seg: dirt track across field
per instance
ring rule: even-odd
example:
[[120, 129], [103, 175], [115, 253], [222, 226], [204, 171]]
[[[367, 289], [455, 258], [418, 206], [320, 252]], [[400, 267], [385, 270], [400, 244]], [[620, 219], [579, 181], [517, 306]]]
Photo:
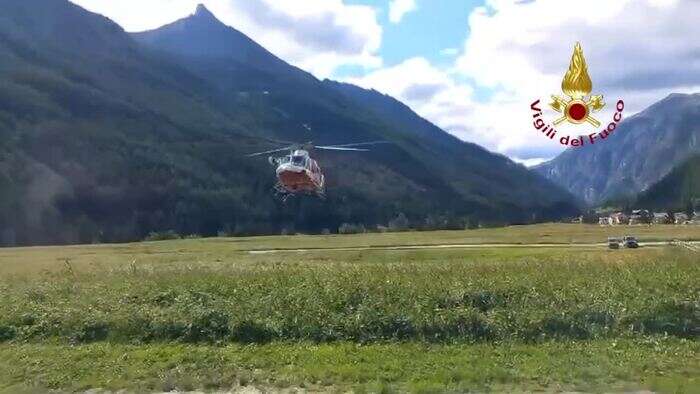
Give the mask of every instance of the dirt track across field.
[[[583, 248], [608, 248], [608, 243], [538, 243], [524, 244], [520, 243], [504, 244], [493, 244], [484, 243], [480, 244], [449, 244], [427, 245], [409, 245], [387, 246], [370, 246], [317, 248], [295, 249], [282, 249], [253, 250], [247, 251], [251, 254], [268, 254], [298, 252], [337, 251], [373, 251], [420, 250], [443, 249], [480, 249], [503, 248], [568, 248], [572, 249]], [[640, 243], [640, 247], [659, 247], [672, 245], [672, 242], [665, 241], [663, 242], [650, 242]], [[696, 247], [700, 245], [700, 241], [684, 242], [684, 244]]]

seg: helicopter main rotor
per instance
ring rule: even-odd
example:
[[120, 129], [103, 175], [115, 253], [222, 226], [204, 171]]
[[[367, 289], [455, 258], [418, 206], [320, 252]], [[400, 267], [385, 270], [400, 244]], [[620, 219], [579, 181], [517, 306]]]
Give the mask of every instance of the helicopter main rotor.
[[315, 145], [311, 142], [303, 144], [292, 143], [292, 144], [288, 146], [267, 151], [250, 154], [246, 157], [253, 157], [266, 155], [281, 152], [287, 151], [304, 150], [308, 151], [313, 149], [335, 151], [345, 151], [366, 152], [370, 150], [359, 147], [390, 143], [387, 141], [372, 141], [374, 142], [369, 142], [335, 145]]

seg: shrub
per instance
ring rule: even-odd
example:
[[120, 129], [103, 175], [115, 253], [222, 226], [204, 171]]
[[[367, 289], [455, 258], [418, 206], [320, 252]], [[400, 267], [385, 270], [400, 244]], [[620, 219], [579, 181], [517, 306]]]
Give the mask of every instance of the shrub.
[[495, 292], [483, 290], [469, 294], [466, 294], [464, 297], [465, 301], [471, 306], [481, 311], [482, 312], [486, 312], [496, 307], [506, 305], [507, 295]]
[[0, 343], [14, 339], [17, 333], [16, 329], [12, 326], [4, 325], [0, 325]]
[[146, 340], [151, 341], [175, 341], [180, 340], [185, 337], [188, 329], [188, 327], [185, 323], [176, 322], [172, 320], [166, 320], [164, 321], [158, 321], [150, 323], [148, 331], [145, 337]]
[[582, 310], [574, 313], [567, 313], [557, 316], [550, 316], [543, 319], [531, 326], [526, 339], [532, 340], [556, 338], [563, 339], [589, 339], [604, 334], [615, 326], [617, 320], [611, 312], [592, 310]]
[[400, 231], [407, 231], [409, 228], [409, 222], [407, 218], [404, 213], [399, 213], [396, 218], [395, 218], [390, 221], [388, 226], [391, 231], [399, 232]]
[[433, 341], [442, 341], [458, 339], [466, 339], [474, 341], [481, 341], [495, 338], [495, 331], [491, 325], [484, 316], [469, 310], [452, 310], [441, 316], [435, 321], [422, 327], [422, 335], [426, 340]]
[[338, 230], [339, 234], [356, 234], [365, 233], [367, 232], [365, 226], [362, 224], [355, 224], [343, 223], [339, 228]]
[[480, 290], [481, 291], [463, 293], [455, 296], [446, 297], [438, 300], [437, 307], [443, 309], [470, 307], [477, 309], [482, 312], [487, 312], [499, 306], [505, 306], [509, 296], [504, 293], [496, 291]]
[[250, 321], [242, 321], [234, 326], [231, 331], [231, 339], [237, 342], [244, 343], [266, 343], [270, 341], [274, 338], [274, 333], [262, 324]]
[[168, 231], [154, 232], [149, 233], [149, 235], [143, 240], [148, 242], [151, 241], [155, 241], [172, 240], [179, 239], [182, 237], [173, 230]]
[[201, 342], [208, 342], [212, 343], [224, 340], [230, 334], [229, 321], [229, 317], [225, 314], [221, 312], [213, 310], [214, 311], [206, 311], [196, 316], [191, 323], [187, 325], [182, 340], [186, 342], [194, 343]]
[[632, 327], [633, 331], [650, 334], [665, 334], [689, 338], [696, 338], [700, 337], [700, 303], [688, 301], [676, 301], [665, 303], [645, 313], [642, 313], [627, 320], [626, 323]]
[[74, 331], [70, 337], [70, 341], [73, 343], [87, 343], [105, 340], [109, 333], [109, 324], [102, 322], [88, 322], [81, 325]]

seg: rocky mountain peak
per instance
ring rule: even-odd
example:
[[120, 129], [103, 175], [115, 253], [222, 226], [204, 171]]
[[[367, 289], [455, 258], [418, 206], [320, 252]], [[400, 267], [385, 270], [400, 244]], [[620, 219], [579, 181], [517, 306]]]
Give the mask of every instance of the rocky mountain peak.
[[204, 19], [218, 22], [218, 20], [215, 16], [205, 5], [200, 3], [197, 7], [193, 16], [200, 19]]

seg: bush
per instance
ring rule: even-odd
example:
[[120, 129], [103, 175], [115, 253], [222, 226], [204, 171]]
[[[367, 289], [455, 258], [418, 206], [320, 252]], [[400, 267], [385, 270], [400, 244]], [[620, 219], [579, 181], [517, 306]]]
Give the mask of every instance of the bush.
[[365, 226], [362, 224], [354, 224], [344, 223], [339, 227], [338, 232], [340, 234], [358, 234], [365, 233], [367, 232]]
[[647, 334], [665, 334], [689, 338], [700, 338], [700, 302], [678, 301], [664, 303], [648, 312], [642, 313], [627, 320], [626, 323], [635, 331]]
[[250, 321], [242, 321], [234, 326], [231, 331], [231, 339], [237, 342], [244, 343], [265, 343], [271, 341], [274, 337], [274, 333], [262, 324]]
[[583, 310], [575, 313], [567, 313], [557, 316], [549, 316], [541, 320], [532, 326], [527, 334], [526, 340], [550, 339], [554, 338], [561, 339], [589, 339], [604, 334], [616, 325], [616, 319], [614, 315], [608, 312], [597, 311], [593, 310]]
[[451, 310], [439, 317], [439, 319], [430, 324], [425, 325], [422, 329], [422, 334], [425, 340], [432, 341], [443, 341], [459, 339], [466, 339], [474, 341], [483, 341], [495, 338], [496, 332], [484, 316], [473, 311], [467, 310]]
[[0, 325], [0, 343], [14, 339], [17, 333], [15, 328], [11, 326], [5, 325]]
[[183, 341], [192, 343], [205, 342], [213, 343], [224, 340], [230, 334], [229, 317], [225, 314], [218, 311], [205, 311], [194, 318], [192, 322], [186, 326], [186, 329], [182, 338]]
[[396, 218], [395, 218], [390, 221], [388, 226], [390, 230], [395, 232], [406, 231], [409, 229], [409, 222], [407, 218], [404, 213], [399, 213]]
[[87, 343], [105, 340], [109, 333], [109, 324], [102, 322], [91, 323], [85, 323], [81, 325], [74, 331], [70, 337], [70, 341], [73, 343]]
[[167, 231], [157, 232], [152, 232], [143, 240], [147, 242], [151, 241], [155, 241], [172, 240], [181, 239], [181, 236], [172, 230]]

